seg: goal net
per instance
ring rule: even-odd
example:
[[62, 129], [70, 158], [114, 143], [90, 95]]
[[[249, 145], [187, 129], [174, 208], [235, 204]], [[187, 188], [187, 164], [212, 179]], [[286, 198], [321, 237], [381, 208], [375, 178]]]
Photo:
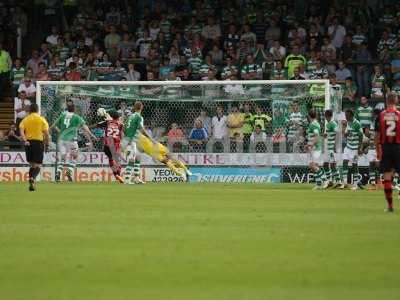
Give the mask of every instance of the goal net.
[[[283, 80], [278, 81], [179, 81], [129, 82], [125, 81], [111, 82], [104, 81], [80, 82], [37, 82], [37, 103], [49, 123], [53, 123], [64, 109], [67, 100], [74, 102], [78, 114], [82, 116], [88, 125], [95, 124], [101, 120], [96, 111], [101, 107], [107, 110], [117, 109], [124, 119], [132, 113], [133, 102], [140, 100], [144, 105], [143, 115], [146, 129], [152, 134], [153, 138], [167, 146], [171, 153], [189, 165], [195, 172], [194, 181], [281, 182], [290, 182], [294, 178], [306, 182], [308, 158], [306, 151], [305, 131], [307, 126], [307, 111], [313, 107], [317, 112], [322, 128], [324, 127], [324, 109], [332, 109], [337, 117], [341, 110], [341, 91], [330, 87], [328, 80]], [[88, 149], [83, 135], [79, 135], [80, 155], [80, 168], [105, 168], [107, 160], [102, 153], [102, 142], [96, 143], [93, 149]], [[144, 155], [142, 159], [147, 180], [174, 181], [157, 163]], [[100, 138], [105, 134], [101, 129], [93, 128], [93, 133]], [[56, 155], [50, 153], [48, 164], [54, 164]], [[54, 132], [52, 136], [54, 151], [57, 138]], [[163, 174], [157, 178], [156, 172]]]

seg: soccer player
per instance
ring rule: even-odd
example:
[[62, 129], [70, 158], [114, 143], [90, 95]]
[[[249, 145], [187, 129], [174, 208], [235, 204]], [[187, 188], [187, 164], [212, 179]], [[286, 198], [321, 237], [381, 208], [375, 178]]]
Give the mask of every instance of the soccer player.
[[333, 182], [340, 185], [341, 180], [339, 170], [337, 169], [336, 152], [336, 139], [338, 131], [338, 126], [337, 122], [333, 118], [333, 110], [326, 110], [324, 114], [326, 122], [325, 127], [324, 137], [326, 140], [326, 151], [324, 157], [324, 169], [328, 182], [328, 186], [333, 186]]
[[361, 152], [362, 141], [363, 137], [363, 133], [361, 125], [359, 121], [354, 118], [354, 112], [350, 109], [345, 111], [345, 115], [347, 123], [344, 134], [346, 138], [346, 144], [343, 153], [343, 182], [339, 188], [343, 189], [345, 186], [349, 186], [348, 179], [349, 167], [349, 163], [353, 164], [352, 165], [353, 185], [351, 188], [352, 190], [356, 190], [361, 187], [361, 177], [358, 170], [358, 156]]
[[376, 121], [375, 128], [376, 126], [376, 139], [375, 137], [377, 152], [377, 157], [380, 162], [381, 171], [384, 175], [384, 190], [388, 208], [384, 211], [393, 212], [393, 200], [392, 193], [393, 195], [392, 180], [394, 171], [400, 174], [400, 112], [396, 107], [398, 100], [397, 94], [389, 93], [387, 97], [387, 109], [381, 112]]
[[141, 151], [147, 154], [154, 159], [164, 164], [173, 172], [177, 175], [185, 179], [186, 181], [186, 175], [191, 175], [191, 173], [188, 169], [184, 163], [177, 159], [173, 158], [169, 152], [168, 148], [160, 143], [153, 143], [150, 139], [143, 135], [139, 134], [138, 142], [138, 146]]
[[121, 149], [120, 145], [122, 137], [123, 129], [123, 124], [120, 120], [120, 115], [117, 110], [112, 110], [104, 117], [108, 118], [104, 121], [97, 123], [96, 127], [104, 128], [104, 145], [103, 150], [107, 157], [109, 161], [109, 165], [117, 181], [121, 183], [125, 183], [121, 175]]
[[314, 189], [322, 189], [326, 188], [328, 184], [326, 180], [325, 174], [323, 168], [319, 167], [322, 149], [321, 128], [319, 123], [317, 120], [317, 115], [315, 110], [311, 109], [308, 114], [309, 120], [309, 124], [307, 130], [307, 148], [310, 155], [310, 161], [309, 166], [314, 174], [315, 181], [316, 185], [315, 185]]
[[377, 160], [377, 156], [375, 144], [375, 137], [376, 133], [374, 129], [374, 123], [372, 128], [366, 127], [364, 129], [364, 134], [366, 141], [365, 140], [367, 148], [363, 150], [369, 163], [369, 185], [370, 183], [372, 189], [376, 189], [377, 180], [379, 180], [379, 161]]
[[57, 167], [55, 179], [56, 182], [60, 182], [64, 168], [66, 168], [66, 174], [69, 182], [73, 180], [74, 171], [77, 163], [79, 146], [77, 142], [78, 130], [82, 127], [85, 137], [90, 141], [89, 146], [92, 146], [92, 140], [97, 140], [97, 138], [93, 135], [83, 119], [79, 115], [75, 113], [75, 106], [72, 101], [67, 101], [66, 111], [62, 112], [59, 117], [51, 127], [55, 129], [59, 135], [57, 144], [59, 152], [60, 160]]
[[35, 103], [30, 105], [30, 114], [22, 120], [19, 126], [20, 132], [21, 137], [25, 144], [25, 148], [26, 158], [30, 165], [29, 174], [29, 191], [35, 191], [36, 187], [35, 182], [37, 176], [40, 172], [40, 168], [43, 161], [44, 151], [47, 147], [49, 142], [49, 126], [46, 120], [38, 114], [38, 107]]
[[[133, 108], [135, 112], [126, 119], [124, 126], [124, 136], [121, 143], [122, 149], [126, 156], [128, 163], [125, 169], [124, 184], [141, 184], [145, 183], [140, 179], [140, 157], [137, 151], [137, 140], [140, 132], [147, 137], [150, 138], [144, 128], [144, 123], [143, 118], [141, 114], [143, 109], [143, 104], [139, 101], [135, 101]], [[133, 182], [132, 179], [132, 172], [133, 174]]]

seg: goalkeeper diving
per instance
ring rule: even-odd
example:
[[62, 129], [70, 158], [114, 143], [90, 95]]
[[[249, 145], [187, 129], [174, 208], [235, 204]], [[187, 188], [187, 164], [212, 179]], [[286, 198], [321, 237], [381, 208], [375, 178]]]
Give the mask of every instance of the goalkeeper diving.
[[[158, 142], [153, 140], [141, 133], [138, 133], [137, 142], [137, 146], [140, 151], [146, 154], [151, 157], [155, 160], [165, 165], [175, 174], [185, 179], [186, 181], [187, 175], [191, 176], [192, 174], [188, 169], [184, 163], [177, 159], [173, 158], [169, 151], [167, 147]], [[108, 112], [103, 108], [98, 109], [98, 115], [102, 117], [106, 120], [111, 120], [112, 118]]]
[[138, 139], [138, 147], [141, 152], [145, 153], [151, 157], [155, 160], [162, 163], [168, 167], [172, 172], [186, 180], [188, 174], [190, 177], [192, 174], [188, 169], [184, 163], [179, 160], [174, 158], [170, 153], [167, 147], [160, 143], [152, 140], [142, 134], [139, 134]]

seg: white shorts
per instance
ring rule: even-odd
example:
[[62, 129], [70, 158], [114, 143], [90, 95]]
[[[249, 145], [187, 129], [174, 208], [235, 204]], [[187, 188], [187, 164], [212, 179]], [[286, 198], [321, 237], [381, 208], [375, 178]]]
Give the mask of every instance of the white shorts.
[[369, 163], [377, 161], [377, 154], [375, 149], [371, 150], [370, 149], [366, 155], [366, 157]]
[[77, 153], [79, 149], [78, 144], [76, 141], [66, 141], [60, 140], [58, 143], [58, 150], [60, 154], [61, 155], [63, 156], [72, 153]]
[[324, 162], [331, 163], [336, 163], [337, 161], [336, 154], [334, 150], [327, 150], [324, 154]]
[[343, 153], [343, 160], [347, 160], [352, 163], [357, 163], [358, 159], [358, 150], [352, 150], [347, 147], [345, 147]]
[[322, 154], [321, 150], [317, 150], [319, 151], [311, 151], [309, 154], [310, 158], [308, 159], [310, 159], [310, 163], [318, 163], [318, 165], [321, 161], [321, 154]]
[[136, 140], [132, 140], [127, 138], [123, 138], [121, 142], [121, 145], [122, 153], [126, 154], [125, 155], [127, 160], [134, 159], [137, 153], [137, 149]]

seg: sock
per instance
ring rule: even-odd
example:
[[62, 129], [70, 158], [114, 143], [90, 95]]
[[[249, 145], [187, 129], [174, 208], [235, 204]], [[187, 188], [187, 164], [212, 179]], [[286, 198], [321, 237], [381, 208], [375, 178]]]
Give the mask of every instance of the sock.
[[355, 184], [355, 185], [361, 182], [362, 177], [361, 174], [359, 174], [358, 164], [353, 164], [352, 169], [353, 180], [353, 184]]
[[66, 165], [67, 170], [67, 174], [72, 177], [73, 177], [74, 172], [76, 165], [76, 160], [71, 159]]
[[140, 160], [138, 160], [136, 159], [133, 166], [133, 175], [136, 177], [140, 176]]
[[186, 165], [179, 160], [173, 160], [174, 165], [179, 168], [181, 168], [185, 170], [187, 170], [187, 169]]
[[372, 184], [376, 184], [376, 173], [375, 166], [370, 166], [369, 173], [369, 183]]
[[320, 168], [315, 172], [315, 182], [317, 186], [320, 186], [322, 183], [323, 170], [324, 169]]
[[33, 178], [33, 174], [34, 172], [33, 173], [34, 168], [32, 167], [30, 167], [29, 170], [29, 178]]
[[388, 208], [393, 208], [393, 200], [392, 196], [393, 192], [392, 188], [392, 184], [391, 180], [384, 180], [384, 190], [385, 196], [388, 206]]
[[35, 167], [37, 168], [32, 168], [32, 178], [35, 179], [36, 179], [37, 176], [40, 172], [40, 167]]
[[174, 172], [175, 174], [179, 176], [183, 176], [182, 172], [180, 172], [178, 168], [175, 165], [173, 161], [169, 160], [166, 163], [166, 164], [170, 170]]
[[56, 172], [58, 176], [59, 176], [61, 177], [63, 169], [64, 169], [64, 164], [65, 166], [64, 162], [59, 162], [61, 163], [58, 163]]
[[346, 185], [348, 182], [348, 166], [346, 166], [344, 165], [342, 171], [342, 175], [343, 181]]
[[334, 182], [338, 183], [341, 182], [341, 178], [340, 173], [337, 167], [333, 167], [332, 169], [333, 177]]
[[332, 171], [330, 167], [329, 166], [325, 166], [327, 167], [324, 167], [324, 169], [326, 177], [327, 180], [332, 181]]
[[132, 175], [133, 167], [131, 162], [129, 162], [125, 169], [124, 173], [124, 177], [125, 181], [129, 181], [130, 180]]

